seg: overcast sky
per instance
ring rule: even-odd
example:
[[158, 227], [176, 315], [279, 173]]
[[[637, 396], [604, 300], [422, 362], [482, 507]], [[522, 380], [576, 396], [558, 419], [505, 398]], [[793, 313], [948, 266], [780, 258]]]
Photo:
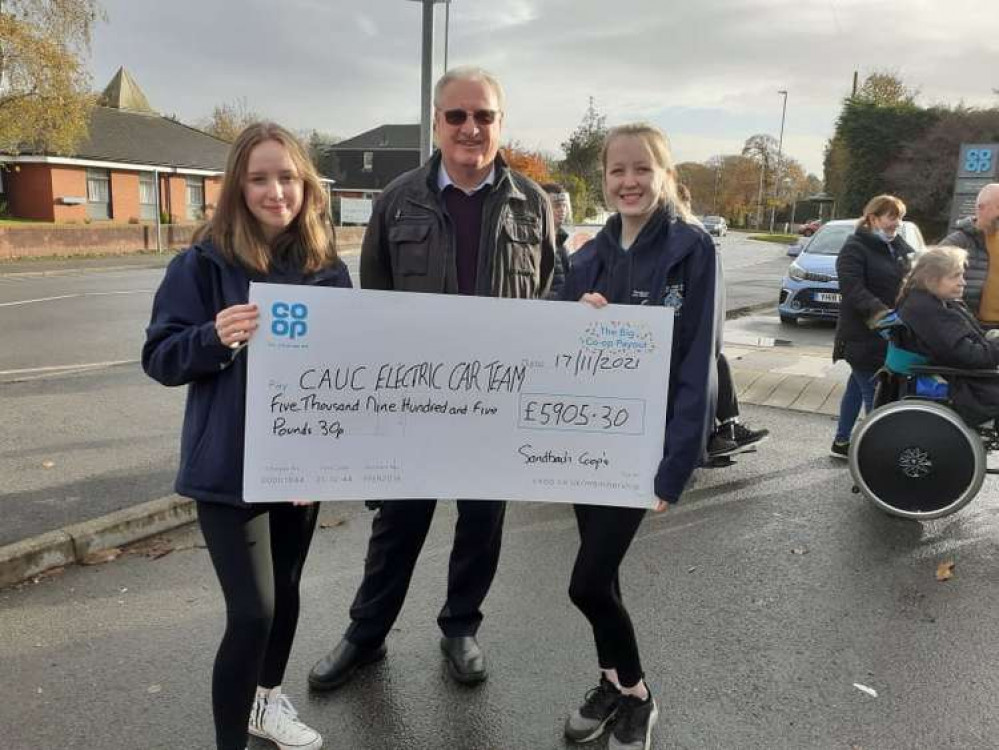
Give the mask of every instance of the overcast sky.
[[[892, 70], [921, 92], [919, 102], [999, 106], [999, 11], [994, 0], [495, 0], [451, 0], [448, 64], [476, 64], [495, 72], [507, 90], [506, 138], [561, 156], [559, 145], [580, 122], [591, 95], [611, 125], [638, 119], [653, 121], [668, 132], [678, 161], [701, 161], [719, 153], [738, 153], [747, 137], [759, 131], [779, 135], [782, 89], [789, 91], [783, 150], [822, 177], [822, 152], [855, 71]], [[95, 88], [102, 88], [122, 64], [134, 75], [155, 109], [193, 123], [208, 115], [215, 104], [244, 98], [251, 109], [296, 129], [316, 129], [347, 138], [381, 124], [419, 122], [421, 4], [403, 0], [102, 0], [110, 19], [96, 30], [91, 65]], [[436, 73], [443, 64], [444, 9], [437, 5]]]

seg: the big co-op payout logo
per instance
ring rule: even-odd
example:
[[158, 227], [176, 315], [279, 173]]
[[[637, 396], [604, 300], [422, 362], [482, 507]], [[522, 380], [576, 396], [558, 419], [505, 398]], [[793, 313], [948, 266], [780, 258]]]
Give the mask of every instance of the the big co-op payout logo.
[[[271, 307], [271, 334], [278, 339], [280, 346], [288, 346], [290, 342], [298, 342], [307, 335], [309, 329], [308, 316], [308, 307], [304, 303], [298, 302], [290, 303], [276, 300]], [[299, 343], [295, 346], [305, 346]]]

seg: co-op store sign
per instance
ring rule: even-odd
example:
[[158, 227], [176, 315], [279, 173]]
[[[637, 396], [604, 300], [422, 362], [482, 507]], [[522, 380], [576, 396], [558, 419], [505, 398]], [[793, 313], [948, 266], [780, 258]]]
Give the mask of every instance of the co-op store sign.
[[997, 181], [999, 157], [999, 144], [962, 144], [960, 152], [950, 218], [951, 226], [962, 218], [974, 215], [976, 195], [985, 184]]

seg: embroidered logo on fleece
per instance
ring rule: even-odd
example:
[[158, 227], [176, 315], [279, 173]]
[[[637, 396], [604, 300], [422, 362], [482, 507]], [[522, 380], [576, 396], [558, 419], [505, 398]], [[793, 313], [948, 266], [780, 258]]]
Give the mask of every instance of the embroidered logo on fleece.
[[684, 297], [685, 285], [681, 283], [669, 285], [665, 288], [665, 292], [662, 303], [665, 306], [675, 308], [675, 316], [679, 316], [684, 302]]

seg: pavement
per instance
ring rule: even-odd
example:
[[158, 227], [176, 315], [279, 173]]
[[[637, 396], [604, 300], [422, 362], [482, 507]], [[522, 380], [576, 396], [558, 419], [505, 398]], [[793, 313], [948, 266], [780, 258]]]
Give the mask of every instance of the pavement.
[[[732, 367], [740, 403], [835, 416], [848, 372], [841, 364], [833, 365], [827, 346], [790, 346], [790, 341], [758, 335], [741, 323], [757, 312], [772, 308], [772, 303], [729, 307], [725, 338], [725, 349]], [[47, 571], [71, 565], [99, 562], [128, 545], [196, 520], [193, 500], [175, 495], [169, 495], [79, 523], [74, 523], [0, 546], [0, 588], [38, 577]], [[44, 274], [72, 268], [129, 268], [162, 266], [172, 254], [144, 254], [131, 256], [34, 260], [4, 263], [0, 271], [6, 274]], [[344, 255], [356, 254], [359, 248], [346, 248]]]

